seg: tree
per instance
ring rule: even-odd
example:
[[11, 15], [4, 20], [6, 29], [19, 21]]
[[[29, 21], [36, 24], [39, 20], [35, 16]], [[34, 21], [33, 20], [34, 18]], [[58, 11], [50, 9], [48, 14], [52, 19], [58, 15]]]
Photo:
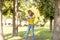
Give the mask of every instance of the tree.
[[2, 23], [2, 0], [0, 0], [0, 40], [3, 40], [3, 34]]
[[54, 20], [54, 29], [53, 36], [53, 40], [60, 40], [60, 0], [55, 0], [55, 9]]
[[14, 0], [14, 4], [12, 5], [14, 5], [14, 9], [13, 18], [13, 36], [18, 36], [18, 0]]
[[52, 21], [54, 17], [54, 0], [37, 0], [39, 1], [35, 0], [36, 1], [38, 6], [36, 7], [39, 9], [41, 16], [42, 14], [45, 18], [46, 19], [50, 19], [50, 31], [52, 31]]

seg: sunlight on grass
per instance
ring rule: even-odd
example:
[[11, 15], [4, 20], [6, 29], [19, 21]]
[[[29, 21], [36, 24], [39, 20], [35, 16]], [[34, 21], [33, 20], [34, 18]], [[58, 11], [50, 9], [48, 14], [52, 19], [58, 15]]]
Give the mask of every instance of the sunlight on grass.
[[36, 35], [41, 31], [37, 31], [36, 33], [35, 31], [35, 35]]
[[[24, 40], [25, 38], [27, 27], [26, 26], [22, 27], [18, 27], [18, 35], [20, 36], [16, 37], [13, 37], [12, 35], [12, 31], [13, 27], [8, 27], [10, 26], [6, 27], [3, 27], [3, 32], [5, 40]], [[52, 40], [52, 32], [49, 31], [49, 27], [42, 27], [38, 26], [40, 27], [35, 26], [34, 30], [35, 28], [34, 32], [35, 36], [35, 40]], [[28, 37], [29, 40], [31, 40], [32, 34], [31, 30]]]
[[22, 31], [26, 31], [27, 29], [27, 27], [23, 26], [25, 27], [20, 27], [18, 28], [18, 32]]
[[45, 39], [48, 40], [50, 39]]
[[12, 39], [7, 39], [10, 40], [19, 40], [23, 38], [21, 37], [18, 36], [14, 37], [10, 38]]
[[4, 36], [5, 34], [9, 34], [12, 33], [13, 28], [8, 26], [4, 26], [3, 28], [3, 32]]

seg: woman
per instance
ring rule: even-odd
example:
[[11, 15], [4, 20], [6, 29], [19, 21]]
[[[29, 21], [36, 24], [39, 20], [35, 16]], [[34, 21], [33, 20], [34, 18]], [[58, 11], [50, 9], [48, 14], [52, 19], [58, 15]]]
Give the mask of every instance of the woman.
[[28, 35], [31, 28], [32, 30], [32, 40], [34, 40], [34, 19], [35, 21], [34, 13], [30, 10], [28, 10], [28, 15], [29, 13], [27, 20], [28, 18], [28, 22], [29, 26], [28, 24], [28, 29], [26, 33], [26, 37], [25, 40], [28, 40]]

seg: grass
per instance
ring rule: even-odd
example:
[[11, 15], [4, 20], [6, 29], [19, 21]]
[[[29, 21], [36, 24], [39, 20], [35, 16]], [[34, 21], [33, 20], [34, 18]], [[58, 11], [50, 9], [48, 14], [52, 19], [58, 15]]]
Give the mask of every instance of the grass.
[[[10, 27], [3, 27], [3, 31], [4, 37], [5, 40], [21, 40], [25, 39], [25, 35], [26, 33], [27, 27], [19, 27], [18, 30], [18, 35], [20, 36], [16, 37], [13, 37], [12, 34], [12, 29], [14, 28]], [[36, 25], [35, 29], [34, 34], [35, 32], [35, 40], [52, 40], [52, 32], [49, 31], [49, 27], [37, 27]], [[31, 40], [31, 30], [28, 38], [30, 40]]]

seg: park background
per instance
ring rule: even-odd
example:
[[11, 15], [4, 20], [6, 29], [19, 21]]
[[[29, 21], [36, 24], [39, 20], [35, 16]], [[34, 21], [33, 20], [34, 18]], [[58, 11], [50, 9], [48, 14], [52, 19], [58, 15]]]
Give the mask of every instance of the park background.
[[[54, 24], [54, 20], [55, 6], [55, 1], [53, 0], [5, 0], [1, 1], [0, 0], [0, 4], [2, 2], [2, 15], [1, 13], [2, 17], [1, 20], [2, 18], [2, 25], [1, 23], [2, 27], [2, 30], [4, 31], [2, 31], [4, 39], [5, 40], [24, 40], [25, 38], [26, 32], [28, 25], [26, 17], [28, 16], [28, 10], [32, 10], [33, 14], [34, 12], [35, 18], [35, 23], [34, 21], [35, 26], [34, 30], [35, 36], [35, 40], [52, 40], [53, 38], [53, 34]], [[30, 40], [31, 40], [31, 30], [28, 38]], [[1, 9], [1, 8], [0, 7], [0, 9]]]

